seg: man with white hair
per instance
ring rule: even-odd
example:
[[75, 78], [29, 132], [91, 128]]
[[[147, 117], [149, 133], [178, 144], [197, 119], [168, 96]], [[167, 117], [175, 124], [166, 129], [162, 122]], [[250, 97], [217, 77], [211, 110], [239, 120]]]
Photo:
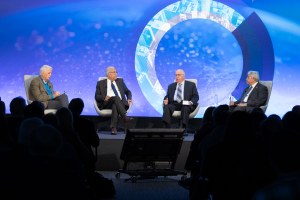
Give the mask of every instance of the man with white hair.
[[230, 102], [231, 110], [235, 111], [240, 110], [238, 111], [243, 111], [252, 112], [253, 108], [258, 108], [266, 103], [268, 96], [268, 91], [267, 87], [260, 83], [259, 82], [259, 72], [255, 71], [249, 71], [247, 76], [246, 81], [249, 86], [249, 87], [245, 88], [240, 99], [234, 102]]
[[172, 115], [175, 110], [181, 111], [182, 128], [187, 128], [187, 127], [189, 120], [189, 114], [195, 110], [198, 104], [199, 97], [197, 89], [195, 83], [185, 80], [185, 74], [184, 70], [180, 69], [177, 69], [175, 73], [175, 78], [176, 82], [170, 84], [168, 87], [167, 93], [163, 101], [163, 115], [162, 119], [163, 121], [163, 125], [166, 129], [171, 127], [171, 123]]
[[133, 118], [127, 117], [127, 111], [132, 103], [132, 94], [126, 85], [123, 79], [117, 77], [117, 72], [115, 66], [110, 66], [106, 68], [106, 73], [107, 79], [102, 80], [97, 82], [96, 90], [95, 95], [95, 99], [100, 110], [101, 109], [112, 109], [111, 122], [111, 134], [116, 136], [117, 132], [117, 128], [118, 118], [120, 115], [124, 122], [130, 121]]
[[69, 102], [68, 100], [68, 96], [64, 93], [62, 94], [58, 91], [54, 91], [53, 86], [50, 80], [50, 78], [52, 74], [52, 67], [48, 65], [43, 65], [40, 69], [40, 76], [37, 77], [32, 80], [30, 84], [29, 95], [29, 99], [33, 101], [38, 101], [43, 103], [46, 110], [47, 109], [58, 109], [62, 107], [68, 107]]

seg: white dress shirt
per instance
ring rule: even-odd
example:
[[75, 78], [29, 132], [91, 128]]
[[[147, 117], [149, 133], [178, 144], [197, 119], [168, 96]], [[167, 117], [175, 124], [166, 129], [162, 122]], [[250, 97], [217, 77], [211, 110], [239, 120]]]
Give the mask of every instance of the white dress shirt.
[[[111, 84], [111, 80], [107, 79], [107, 96], [113, 97], [111, 96], [116, 96], [113, 90], [112, 89]], [[115, 81], [113, 81], [113, 83], [117, 91], [120, 98], [121, 100], [122, 98], [120, 92], [117, 85]]]

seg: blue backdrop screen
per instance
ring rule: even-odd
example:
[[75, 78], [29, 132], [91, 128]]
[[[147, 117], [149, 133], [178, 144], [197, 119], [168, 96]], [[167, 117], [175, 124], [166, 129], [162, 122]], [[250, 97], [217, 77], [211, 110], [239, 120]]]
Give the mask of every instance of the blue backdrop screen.
[[300, 18], [297, 14], [300, 3], [296, 0], [291, 3], [281, 0], [271, 3], [267, 0], [184, 0], [180, 1], [168, 0], [137, 1], [133, 0], [126, 1], [116, 0], [105, 1], [95, 0], [85, 1], [81, 0], [29, 1], [13, 0], [8, 3], [0, 2], [0, 96], [7, 106], [7, 112], [9, 112], [9, 102], [18, 95], [26, 98], [23, 78], [25, 74], [38, 74], [40, 66], [47, 64], [53, 67], [52, 81], [56, 90], [67, 93], [70, 99], [77, 97], [83, 98], [85, 105], [83, 115], [97, 115], [93, 103], [98, 77], [105, 76], [106, 66], [116, 66], [119, 76], [123, 77], [128, 87], [133, 93], [133, 106], [129, 115], [158, 117], [162, 115], [162, 100], [169, 84], [174, 81], [175, 70], [179, 68], [186, 70], [186, 78], [196, 78], [201, 107], [197, 117], [201, 117], [208, 106], [228, 103], [230, 94], [237, 99], [246, 85], [247, 70], [256, 70], [260, 72], [261, 80], [272, 80], [273, 84], [267, 114], [275, 113], [281, 116], [299, 102], [300, 52]]

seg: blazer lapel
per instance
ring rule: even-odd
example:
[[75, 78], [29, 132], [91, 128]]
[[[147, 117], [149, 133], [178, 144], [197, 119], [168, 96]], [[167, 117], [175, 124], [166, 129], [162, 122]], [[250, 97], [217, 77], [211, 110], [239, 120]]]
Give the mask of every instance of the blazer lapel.
[[103, 82], [103, 84], [100, 84], [101, 88], [100, 87], [101, 92], [105, 98], [106, 95], [107, 97], [107, 79], [104, 79]]
[[41, 77], [39, 77], [40, 81], [41, 88], [42, 92], [46, 92], [46, 89], [43, 81]]

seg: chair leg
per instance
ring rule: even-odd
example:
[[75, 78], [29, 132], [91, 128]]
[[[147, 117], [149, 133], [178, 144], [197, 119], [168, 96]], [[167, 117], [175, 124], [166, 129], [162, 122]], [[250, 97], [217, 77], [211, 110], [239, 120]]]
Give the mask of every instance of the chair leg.
[[182, 120], [179, 120], [179, 128], [183, 128], [183, 124]]

